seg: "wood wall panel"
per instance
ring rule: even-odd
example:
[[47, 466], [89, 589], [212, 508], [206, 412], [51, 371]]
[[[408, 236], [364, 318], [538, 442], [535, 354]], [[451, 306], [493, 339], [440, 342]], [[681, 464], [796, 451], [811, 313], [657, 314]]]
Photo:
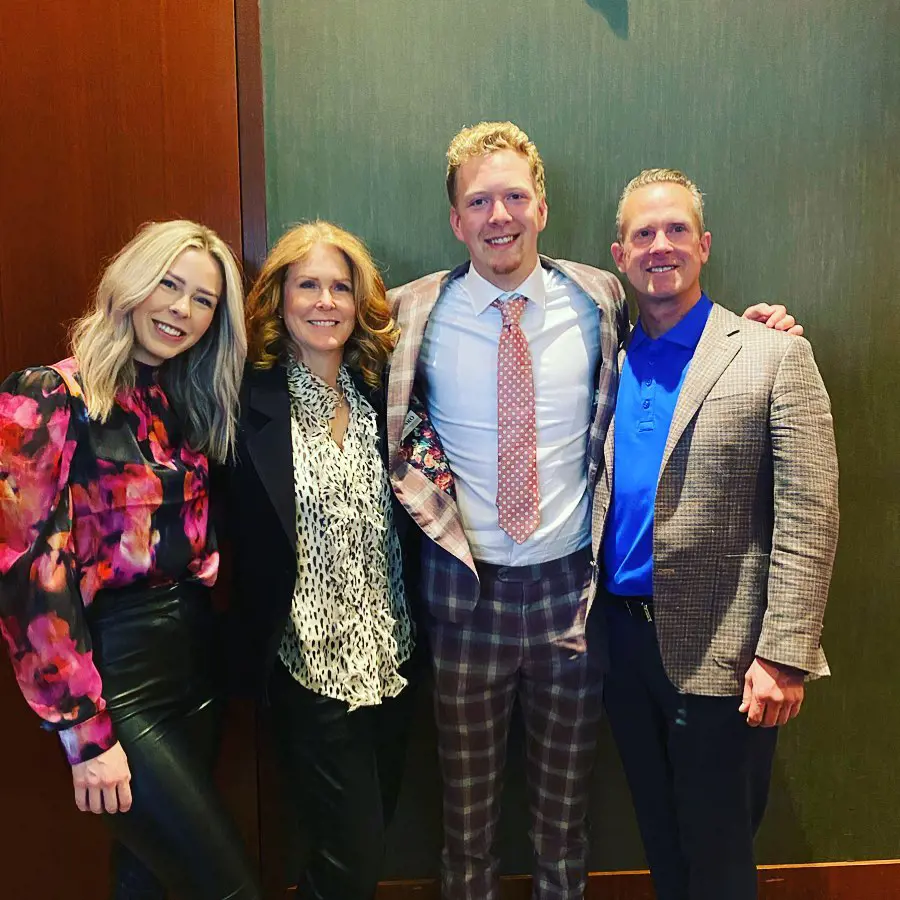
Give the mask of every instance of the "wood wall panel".
[[3, 298], [3, 368], [43, 361], [64, 349], [64, 322], [82, 310], [103, 259], [120, 247], [143, 221], [180, 216], [198, 219], [218, 230], [239, 251], [241, 240], [233, 3], [228, 0], [198, 0], [176, 4], [162, 0], [127, 0], [114, 4], [98, 0], [69, 3], [6, 0], [0, 9], [3, 78], [0, 93], [0, 212], [3, 231], [0, 259]]
[[244, 265], [247, 275], [255, 278], [268, 250], [267, 231], [266, 186], [264, 135], [264, 117], [259, 0], [235, 0], [235, 15], [241, 190]]
[[[0, 373], [64, 356], [67, 323], [85, 307], [103, 264], [145, 221], [176, 217], [194, 218], [214, 228], [239, 252], [242, 241], [234, 0], [77, 0], [4, 0], [0, 5]], [[0, 772], [0, 800], [5, 822], [0, 858], [3, 900], [100, 900], [107, 895], [106, 833], [99, 818], [77, 812], [70, 797], [72, 780], [55, 738], [42, 732], [15, 685], [8, 664], [0, 658]], [[222, 764], [222, 782], [253, 853], [257, 848], [255, 713], [243, 706], [231, 717]]]

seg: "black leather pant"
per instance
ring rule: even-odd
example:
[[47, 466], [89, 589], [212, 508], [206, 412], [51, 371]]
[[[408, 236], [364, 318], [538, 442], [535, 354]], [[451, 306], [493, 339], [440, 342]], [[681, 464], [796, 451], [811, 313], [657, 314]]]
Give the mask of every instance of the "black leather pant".
[[96, 662], [103, 681], [103, 692], [119, 740], [127, 756], [132, 778], [133, 805], [130, 812], [104, 816], [119, 845], [114, 850], [114, 900], [162, 900], [169, 891], [181, 900], [257, 900], [261, 895], [240, 839], [218, 796], [211, 773], [218, 744], [220, 717], [215, 625], [207, 589], [193, 584], [179, 584], [171, 587], [100, 592], [87, 611]]
[[401, 783], [406, 744], [415, 704], [414, 680], [418, 677], [412, 663], [400, 669], [411, 682], [397, 698], [386, 699], [381, 705], [349, 711], [346, 703], [310, 691], [296, 682], [281, 662], [276, 663], [269, 687], [275, 736], [284, 767], [284, 775], [299, 822], [310, 835], [310, 860], [299, 877], [298, 900], [369, 900], [374, 896], [383, 861], [386, 828], [395, 810]]

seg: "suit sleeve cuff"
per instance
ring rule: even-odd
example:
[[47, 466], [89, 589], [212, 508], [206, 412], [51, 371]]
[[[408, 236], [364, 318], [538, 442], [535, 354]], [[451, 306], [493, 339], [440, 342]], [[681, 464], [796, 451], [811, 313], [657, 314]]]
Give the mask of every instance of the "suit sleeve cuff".
[[58, 733], [70, 765], [75, 765], [92, 759], [114, 746], [117, 741], [108, 711], [103, 711], [90, 718]]

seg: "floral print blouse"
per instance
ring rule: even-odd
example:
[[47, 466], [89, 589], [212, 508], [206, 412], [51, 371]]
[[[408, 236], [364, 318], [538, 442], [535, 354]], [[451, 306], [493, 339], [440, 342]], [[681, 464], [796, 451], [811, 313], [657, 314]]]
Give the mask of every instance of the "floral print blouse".
[[89, 420], [73, 358], [51, 367], [27, 369], [9, 376], [0, 387], [0, 633], [8, 648], [19, 685], [28, 703], [44, 721], [44, 727], [58, 732], [71, 765], [89, 759], [114, 746], [116, 739], [103, 696], [101, 678], [94, 663], [86, 614], [98, 592], [137, 584], [150, 587], [189, 578], [210, 586], [216, 579], [219, 559], [208, 523], [208, 460], [186, 444], [154, 368], [137, 363], [136, 387], [119, 393], [106, 423]]

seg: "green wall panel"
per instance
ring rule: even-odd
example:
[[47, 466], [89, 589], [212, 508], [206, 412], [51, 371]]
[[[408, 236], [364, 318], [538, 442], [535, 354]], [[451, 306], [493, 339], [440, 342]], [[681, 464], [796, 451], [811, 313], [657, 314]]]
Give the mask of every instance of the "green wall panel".
[[[895, 0], [806, 0], [634, 2], [619, 0], [261, 0], [270, 240], [295, 221], [318, 217], [335, 220], [366, 239], [393, 285], [464, 259], [464, 249], [450, 234], [443, 185], [445, 144], [460, 126], [489, 118], [511, 118], [525, 128], [540, 147], [547, 169], [550, 216], [542, 250], [609, 268], [615, 201], [624, 182], [646, 165], [681, 166], [705, 189], [713, 246], [704, 284], [713, 298], [736, 310], [760, 299], [784, 301], [806, 325], [834, 403], [842, 472], [842, 536], [824, 639], [835, 677], [811, 686], [802, 716], [781, 735], [769, 814], [758, 844], [762, 863], [900, 857], [900, 776], [895, 758], [900, 732], [895, 690], [900, 629], [900, 378], [898, 368], [900, 257], [900, 7]], [[440, 840], [438, 779], [427, 702], [423, 704], [389, 862], [392, 877], [433, 875]], [[592, 798], [592, 867], [629, 868], [643, 861], [621, 774], [607, 734]], [[520, 759], [514, 754], [501, 840], [506, 872], [529, 868]]]

